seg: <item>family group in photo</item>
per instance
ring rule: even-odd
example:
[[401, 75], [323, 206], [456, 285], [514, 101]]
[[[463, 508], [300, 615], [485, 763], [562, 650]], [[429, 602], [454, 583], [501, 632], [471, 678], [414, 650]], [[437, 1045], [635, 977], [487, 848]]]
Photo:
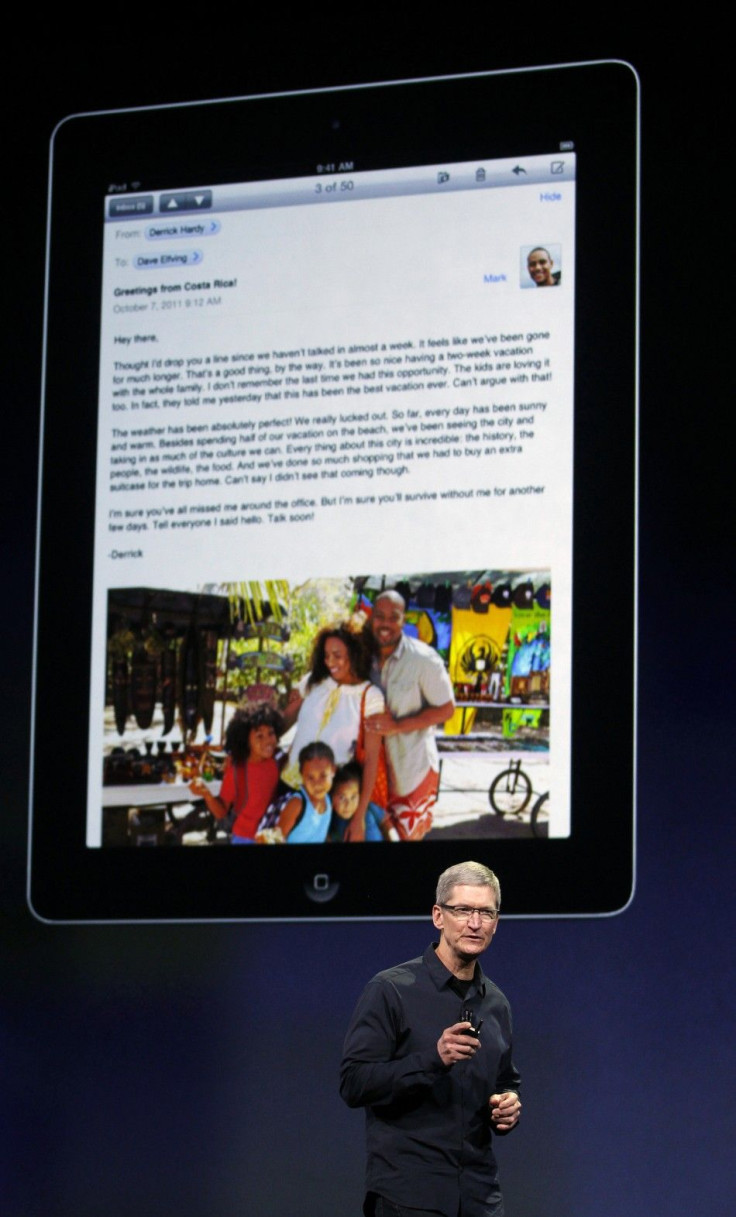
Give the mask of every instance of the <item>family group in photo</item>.
[[[232, 816], [232, 844], [318, 844], [328, 841], [422, 840], [430, 830], [439, 784], [439, 761], [434, 734], [456, 709], [450, 680], [442, 659], [433, 648], [404, 632], [406, 603], [398, 591], [386, 590], [377, 597], [369, 617], [361, 613], [347, 621], [322, 629], [314, 642], [309, 671], [292, 691], [283, 713], [267, 705], [235, 712], [226, 732], [225, 746], [228, 757], [219, 795], [214, 796], [204, 782], [195, 778], [190, 787], [219, 821]], [[295, 732], [288, 754], [279, 749], [280, 736], [295, 724]]]

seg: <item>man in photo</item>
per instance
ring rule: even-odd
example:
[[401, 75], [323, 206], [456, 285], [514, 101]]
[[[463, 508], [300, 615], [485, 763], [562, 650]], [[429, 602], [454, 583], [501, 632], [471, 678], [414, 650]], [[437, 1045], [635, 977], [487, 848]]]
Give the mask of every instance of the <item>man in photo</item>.
[[432, 918], [440, 937], [422, 956], [378, 974], [370, 981], [358, 1002], [347, 1032], [341, 1068], [341, 1095], [350, 1107], [366, 1107], [367, 1163], [365, 1217], [504, 1217], [493, 1145], [494, 1136], [507, 1134], [520, 1120], [519, 1075], [513, 1063], [510, 1007], [504, 995], [484, 974], [478, 961], [497, 931], [501, 887], [495, 874], [482, 864], [470, 861], [450, 867], [439, 878]]
[[372, 681], [384, 690], [387, 711], [366, 718], [366, 730], [384, 735], [389, 785], [388, 809], [390, 818], [401, 839], [421, 840], [432, 826], [432, 807], [436, 801], [439, 782], [439, 759], [434, 737], [435, 729], [451, 717], [455, 708], [451, 682], [442, 659], [433, 648], [404, 633], [406, 606], [401, 594], [393, 590], [382, 592], [374, 604], [371, 625], [377, 651], [371, 674]]
[[527, 269], [530, 277], [538, 287], [558, 286], [561, 280], [561, 270], [554, 270], [554, 262], [551, 255], [545, 247], [534, 247], [527, 256]]

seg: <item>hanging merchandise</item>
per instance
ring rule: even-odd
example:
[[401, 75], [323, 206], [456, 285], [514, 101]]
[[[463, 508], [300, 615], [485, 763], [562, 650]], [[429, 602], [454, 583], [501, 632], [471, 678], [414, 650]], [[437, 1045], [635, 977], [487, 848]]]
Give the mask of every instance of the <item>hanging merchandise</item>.
[[472, 596], [472, 587], [468, 584], [456, 586], [452, 594], [452, 603], [453, 607], [462, 610], [470, 608]]
[[124, 735], [126, 721], [129, 711], [129, 673], [127, 656], [113, 660], [112, 671], [112, 695], [115, 721], [117, 730], [120, 736]]
[[512, 602], [512, 594], [510, 582], [504, 582], [495, 585], [493, 589], [492, 598], [492, 602], [496, 607], [503, 608], [510, 607]]
[[446, 614], [450, 612], [452, 604], [452, 586], [447, 582], [436, 587], [434, 605], [436, 612]]
[[198, 714], [203, 720], [206, 734], [210, 734], [213, 720], [217, 680], [217, 659], [218, 639], [217, 630], [210, 628], [204, 628], [199, 631], [198, 660], [199, 671]]
[[484, 615], [471, 610], [452, 609], [452, 640], [450, 654], [449, 672], [457, 701], [499, 701], [501, 696], [501, 661], [511, 618], [511, 610], [491, 606]]
[[432, 614], [417, 608], [409, 607], [405, 615], [404, 626], [404, 633], [409, 637], [415, 638], [429, 646], [436, 647], [436, 634]]
[[471, 601], [471, 606], [474, 612], [483, 614], [487, 613], [492, 601], [492, 585], [486, 581], [485, 583], [476, 585], [472, 590]]
[[505, 739], [513, 739], [522, 728], [540, 729], [542, 710], [534, 709], [505, 708], [502, 712], [502, 734]]
[[180, 715], [183, 732], [194, 732], [199, 720], [198, 671], [198, 651], [196, 634], [194, 628], [190, 625], [185, 634], [182, 642], [180, 656], [180, 679], [179, 702]]
[[534, 589], [530, 580], [525, 583], [519, 584], [513, 589], [512, 598], [514, 606], [519, 609], [528, 609], [532, 607], [534, 600]]
[[130, 683], [131, 707], [139, 727], [143, 729], [149, 728], [152, 722], [156, 698], [157, 676], [158, 663], [157, 656], [150, 653], [143, 642], [139, 642], [134, 649], [131, 665], [131, 679]]
[[130, 628], [126, 619], [116, 615], [111, 615], [108, 627], [109, 631], [107, 647], [111, 660], [111, 684], [112, 701], [117, 732], [120, 736], [124, 734], [128, 715], [131, 709], [130, 692], [130, 672], [129, 668], [130, 654], [136, 644], [136, 636]]
[[548, 701], [550, 692], [551, 646], [550, 621], [550, 611], [533, 603], [529, 609], [513, 608], [507, 664], [507, 684], [506, 691], [510, 700], [517, 703], [527, 703], [531, 700]]
[[166, 640], [166, 644], [161, 654], [161, 667], [160, 671], [161, 687], [161, 699], [163, 714], [163, 727], [162, 734], [167, 735], [174, 727], [176, 704], [176, 680], [177, 646], [176, 635], [173, 626], [167, 625], [163, 630]]
[[549, 582], [544, 582], [538, 589], [535, 596], [536, 602], [540, 608], [549, 610], [551, 605], [551, 588]]
[[422, 583], [418, 589], [415, 600], [418, 608], [429, 609], [435, 607], [436, 591], [435, 586], [430, 583]]

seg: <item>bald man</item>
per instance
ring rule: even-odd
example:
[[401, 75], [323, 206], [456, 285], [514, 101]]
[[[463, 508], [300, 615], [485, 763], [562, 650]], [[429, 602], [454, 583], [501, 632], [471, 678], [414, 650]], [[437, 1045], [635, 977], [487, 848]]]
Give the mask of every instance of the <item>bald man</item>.
[[397, 591], [385, 591], [374, 603], [371, 626], [377, 646], [377, 655], [371, 675], [372, 680], [384, 690], [387, 711], [366, 718], [366, 730], [380, 733], [384, 736], [389, 782], [389, 815], [402, 840], [421, 840], [432, 827], [432, 807], [436, 801], [439, 782], [439, 762], [434, 731], [452, 716], [455, 708], [451, 683], [443, 661], [434, 649], [404, 633], [406, 604]]

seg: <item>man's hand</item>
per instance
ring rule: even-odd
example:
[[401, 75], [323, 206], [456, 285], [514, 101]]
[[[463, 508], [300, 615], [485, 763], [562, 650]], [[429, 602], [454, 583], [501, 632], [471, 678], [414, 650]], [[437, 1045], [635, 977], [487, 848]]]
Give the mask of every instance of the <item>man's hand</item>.
[[438, 1053], [444, 1065], [451, 1066], [460, 1061], [472, 1058], [480, 1045], [479, 1037], [467, 1033], [473, 1024], [467, 1021], [461, 1021], [444, 1030], [437, 1043]]
[[365, 719], [365, 727], [368, 732], [376, 732], [384, 735], [402, 734], [422, 730], [428, 730], [443, 724], [451, 717], [455, 710], [455, 704], [453, 699], [439, 706], [428, 705], [414, 714], [405, 716], [398, 720], [388, 711], [378, 714], [369, 715]]
[[508, 1092], [490, 1095], [489, 1103], [491, 1120], [494, 1131], [501, 1133], [510, 1131], [520, 1119], [521, 1103], [516, 1092]]
[[388, 711], [366, 716], [364, 721], [366, 731], [383, 735], [393, 734], [399, 731], [399, 725], [390, 713]]

